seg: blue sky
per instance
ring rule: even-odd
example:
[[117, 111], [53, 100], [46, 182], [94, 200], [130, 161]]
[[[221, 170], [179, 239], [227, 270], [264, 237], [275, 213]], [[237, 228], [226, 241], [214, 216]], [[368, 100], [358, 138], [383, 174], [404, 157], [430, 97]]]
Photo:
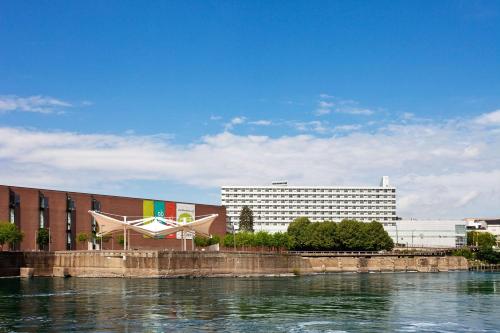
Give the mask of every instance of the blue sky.
[[[500, 105], [500, 3], [489, 1], [428, 1], [412, 2], [378, 1], [300, 1], [203, 1], [156, 2], [94, 1], [0, 1], [0, 128], [3, 132], [0, 153], [1, 183], [206, 202], [219, 202], [218, 186], [225, 184], [267, 183], [284, 177], [297, 184], [376, 184], [380, 175], [388, 174], [400, 191], [400, 214], [410, 216], [464, 217], [470, 215], [500, 215], [495, 200], [500, 197], [499, 143]], [[433, 190], [439, 193], [432, 201], [427, 199]]]

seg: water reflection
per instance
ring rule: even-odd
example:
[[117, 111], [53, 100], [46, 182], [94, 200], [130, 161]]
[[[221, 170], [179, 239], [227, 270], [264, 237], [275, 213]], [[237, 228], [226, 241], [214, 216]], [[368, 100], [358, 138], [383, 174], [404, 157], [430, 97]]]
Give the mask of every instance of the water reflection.
[[57, 331], [114, 331], [127, 332], [200, 331], [211, 332], [232, 331], [314, 332], [339, 330], [357, 332], [388, 331], [424, 332], [449, 331], [457, 332], [498, 331], [500, 326], [491, 314], [500, 311], [499, 290], [500, 274], [477, 273], [401, 274], [342, 274], [279, 278], [220, 278], [198, 279], [87, 279], [38, 278], [30, 280], [20, 279], [0, 279], [0, 331], [32, 332]]

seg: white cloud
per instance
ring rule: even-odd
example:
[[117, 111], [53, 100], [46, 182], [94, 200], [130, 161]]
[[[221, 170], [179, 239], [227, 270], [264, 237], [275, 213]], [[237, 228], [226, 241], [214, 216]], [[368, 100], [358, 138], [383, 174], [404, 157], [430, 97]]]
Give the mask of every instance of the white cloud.
[[362, 125], [358, 124], [354, 124], [356, 125], [342, 125], [336, 126], [334, 127], [334, 131], [339, 132], [348, 132], [358, 130], [362, 128]]
[[315, 115], [320, 116], [329, 114], [334, 112], [355, 115], [363, 115], [368, 116], [374, 114], [374, 111], [368, 108], [360, 107], [358, 102], [353, 100], [349, 100], [337, 98], [333, 96], [325, 94], [320, 94], [320, 99], [318, 102], [317, 108], [314, 113]]
[[330, 108], [334, 106], [334, 103], [332, 102], [321, 101], [320, 99], [319, 103], [318, 103], [320, 108]]
[[349, 114], [356, 115], [371, 115], [375, 112], [372, 110], [364, 108], [350, 107], [345, 107], [343, 108], [338, 108], [336, 111], [336, 112]]
[[[266, 136], [242, 136], [227, 132], [204, 137], [198, 142], [185, 145], [177, 145], [163, 135], [152, 136], [87, 134], [4, 127], [0, 129], [0, 183], [25, 186], [53, 187], [91, 190], [95, 188], [113, 188], [120, 184], [137, 181], [165, 181], [212, 189], [224, 184], [267, 184], [274, 179], [288, 179], [291, 184], [377, 185], [380, 176], [389, 175], [398, 189], [398, 214], [406, 217], [461, 218], [467, 216], [500, 216], [500, 133], [475, 126], [473, 120], [469, 122], [448, 122], [437, 124], [391, 125], [371, 133], [360, 132], [351, 127], [343, 136], [318, 137], [311, 135], [284, 136], [275, 138]], [[321, 122], [305, 122], [296, 126], [321, 133], [326, 125]], [[240, 118], [235, 124], [246, 121]]]
[[406, 120], [411, 120], [415, 118], [415, 115], [412, 113], [408, 112], [404, 112], [401, 116], [401, 119]]
[[309, 121], [307, 122], [294, 122], [292, 123], [293, 127], [299, 131], [306, 132], [315, 132], [318, 134], [324, 134], [331, 131], [331, 130], [325, 122], [317, 121]]
[[235, 125], [240, 125], [246, 122], [246, 117], [242, 116], [240, 116], [232, 118], [229, 122], [225, 124], [225, 129], [228, 130], [232, 129]]
[[222, 118], [221, 116], [213, 115], [211, 115], [210, 118], [210, 120], [214, 121], [219, 120], [223, 119]]
[[55, 113], [64, 113], [63, 109], [68, 108], [74, 106], [70, 103], [51, 97], [38, 95], [34, 96], [25, 97], [21, 97], [13, 95], [4, 95], [0, 97], [0, 113], [4, 112], [14, 112], [12, 111], [29, 112], [46, 114]]
[[482, 125], [500, 125], [500, 109], [489, 113], [486, 113], [481, 115], [475, 119], [475, 123]]
[[250, 124], [260, 126], [269, 126], [273, 123], [269, 120], [259, 120], [255, 121], [249, 122]]

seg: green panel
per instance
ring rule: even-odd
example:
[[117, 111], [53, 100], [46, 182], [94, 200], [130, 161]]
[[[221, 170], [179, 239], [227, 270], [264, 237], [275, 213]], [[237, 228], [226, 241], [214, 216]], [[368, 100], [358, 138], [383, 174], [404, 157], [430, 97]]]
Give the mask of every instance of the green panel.
[[154, 201], [154, 216], [159, 217], [164, 217], [165, 215], [165, 202], [161, 201]]

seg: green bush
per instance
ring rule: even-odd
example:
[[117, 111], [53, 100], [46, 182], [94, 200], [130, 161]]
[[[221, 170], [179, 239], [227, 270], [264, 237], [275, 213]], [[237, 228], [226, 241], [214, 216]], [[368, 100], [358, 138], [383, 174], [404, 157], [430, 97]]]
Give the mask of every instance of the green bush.
[[[289, 248], [291, 242], [288, 233], [280, 233], [280, 232], [272, 234], [265, 231], [260, 231], [256, 233], [248, 232], [239, 232], [233, 238], [233, 234], [226, 234], [222, 242], [223, 246], [228, 248], [236, 246], [237, 247], [257, 247], [264, 248], [285, 249]], [[235, 238], [236, 243], [237, 244], [233, 243]]]
[[211, 235], [213, 236], [209, 238], [209, 237], [200, 236], [196, 235], [194, 239], [195, 245], [199, 247], [205, 247], [216, 244], [220, 243], [220, 236], [216, 235]]
[[119, 244], [119, 245], [124, 246], [125, 242], [125, 238], [123, 234], [121, 234], [117, 236], [117, 240]]
[[310, 220], [306, 217], [299, 217], [292, 222], [288, 227], [287, 232], [290, 235], [291, 241], [290, 247], [297, 250], [306, 250], [310, 248], [310, 237], [308, 229], [311, 224]]
[[475, 259], [475, 254], [467, 247], [464, 247], [454, 250], [452, 254], [455, 256], [461, 256], [466, 258], [467, 259], [471, 260]]
[[81, 243], [83, 243], [87, 241], [88, 241], [89, 237], [87, 233], [85, 233], [81, 232], [83, 233], [78, 233], [77, 236], [77, 241]]
[[492, 247], [481, 247], [477, 253], [476, 254], [476, 258], [479, 260], [484, 261], [491, 264], [496, 264], [500, 263], [500, 254], [499, 252], [495, 252]]
[[40, 228], [38, 231], [36, 241], [40, 249], [46, 249], [46, 248], [50, 241], [50, 234], [48, 229], [44, 228]]

